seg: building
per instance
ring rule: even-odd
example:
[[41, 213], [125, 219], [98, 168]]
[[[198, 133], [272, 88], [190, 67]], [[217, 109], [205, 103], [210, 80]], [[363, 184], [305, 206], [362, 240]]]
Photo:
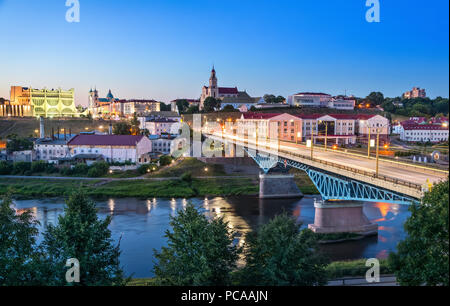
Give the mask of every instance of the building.
[[408, 91], [403, 94], [403, 98], [407, 99], [422, 98], [426, 98], [426, 90], [418, 87], [412, 87], [414, 88], [410, 91]]
[[59, 159], [66, 158], [70, 158], [70, 151], [67, 143], [70, 138], [65, 138], [67, 139], [61, 138], [41, 138], [43, 139], [38, 139], [34, 142], [34, 146], [35, 156], [36, 160], [41, 161], [52, 162], [57, 163]]
[[240, 111], [241, 112], [247, 112], [253, 107], [257, 108], [259, 104], [260, 105], [262, 104], [266, 104], [263, 98], [261, 97], [250, 97], [247, 92], [243, 91], [242, 92], [238, 92], [238, 95], [234, 97], [224, 97], [220, 100], [222, 100], [221, 105], [221, 109], [223, 109], [227, 106], [231, 106], [235, 109]]
[[188, 103], [188, 107], [196, 106], [200, 108], [200, 99], [175, 99], [170, 102], [171, 107], [171, 111], [179, 113], [179, 108], [178, 110], [177, 102], [182, 101], [187, 101]]
[[289, 106], [300, 107], [328, 108], [342, 110], [352, 110], [355, 108], [356, 100], [354, 97], [349, 97], [340, 95], [334, 97], [330, 95], [325, 93], [305, 92], [301, 92], [294, 95], [288, 96], [288, 102]]
[[356, 99], [353, 97], [339, 96], [337, 96], [332, 98], [328, 105], [328, 109], [329, 108], [340, 110], [354, 110], [356, 103]]
[[172, 127], [175, 123], [176, 124], [180, 122], [167, 118], [161, 117], [140, 117], [140, 128], [144, 130], [146, 129], [148, 130], [150, 135], [157, 135], [161, 136], [163, 134], [173, 134]]
[[124, 117], [132, 117], [135, 113], [139, 116], [145, 115], [154, 112], [159, 112], [160, 110], [160, 104], [162, 103], [154, 100], [122, 100], [120, 101], [121, 105], [121, 115]]
[[217, 99], [222, 100], [221, 106], [222, 108], [226, 105], [232, 105], [236, 109], [240, 109], [244, 106], [249, 110], [251, 106], [256, 104], [261, 101], [262, 97], [253, 98], [248, 95], [246, 91], [239, 91], [237, 87], [220, 87], [219, 88], [215, 70], [213, 66], [211, 73], [209, 81], [209, 86], [203, 86], [200, 101], [200, 110], [203, 109], [206, 98], [211, 97]]
[[[278, 135], [280, 140], [293, 142], [306, 141], [314, 137], [314, 142], [324, 142], [326, 137], [328, 144], [334, 143], [340, 145], [353, 145], [357, 143], [367, 143], [370, 128], [370, 138], [375, 139], [378, 131], [381, 143], [385, 143], [389, 142], [390, 127], [388, 119], [378, 115], [363, 115], [331, 114], [327, 115], [319, 114], [300, 114], [292, 115], [288, 114], [246, 113], [237, 121], [237, 133], [243, 137], [255, 137], [257, 132], [259, 137], [274, 137]], [[276, 130], [278, 134], [274, 134]]]
[[295, 107], [328, 107], [328, 105], [332, 98], [332, 96], [328, 94], [323, 93], [305, 92], [301, 92], [294, 95], [289, 96], [288, 99], [288, 104]]
[[298, 117], [285, 113], [278, 114], [272, 113], [253, 113], [249, 112], [242, 114], [240, 119], [237, 120], [237, 132], [240, 137], [245, 138], [274, 139], [278, 139], [286, 141], [301, 141], [302, 137], [302, 119]]
[[4, 105], [0, 107], [0, 116], [19, 117], [62, 117], [74, 117], [79, 115], [74, 102], [74, 89], [67, 90], [57, 89], [34, 89], [30, 87], [12, 86], [10, 94], [10, 101]]
[[160, 102], [154, 100], [136, 99], [132, 99], [128, 100], [115, 98], [110, 89], [106, 97], [107, 98], [99, 98], [98, 89], [91, 90], [89, 92], [89, 105], [88, 109], [91, 114], [96, 117], [131, 117], [135, 113], [142, 116], [154, 112], [160, 112]]
[[152, 141], [152, 153], [160, 153], [164, 155], [173, 155], [177, 151], [181, 151], [186, 144], [186, 139], [177, 139], [178, 135], [173, 135], [167, 134], [169, 135], [152, 135], [148, 138]]
[[408, 142], [430, 142], [435, 143], [444, 142], [448, 141], [449, 131], [448, 126], [428, 124], [405, 123], [401, 123], [399, 128], [400, 140]]
[[149, 138], [143, 136], [121, 135], [77, 135], [68, 142], [68, 146], [70, 151], [71, 157], [76, 159], [78, 155], [85, 155], [85, 154], [101, 156], [105, 160], [110, 163], [116, 162], [123, 163], [128, 162], [135, 163], [139, 163], [139, 159], [152, 151], [152, 143]]

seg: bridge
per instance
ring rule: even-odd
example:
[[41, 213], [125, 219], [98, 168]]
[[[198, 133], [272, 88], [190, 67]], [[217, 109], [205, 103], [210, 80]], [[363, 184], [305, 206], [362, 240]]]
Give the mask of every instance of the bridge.
[[311, 149], [294, 143], [280, 142], [275, 143], [261, 139], [244, 138], [226, 133], [214, 133], [205, 134], [210, 138], [216, 141], [223, 142], [226, 146], [235, 145], [237, 149], [241, 148], [252, 158], [266, 174], [273, 168], [278, 165], [295, 168], [306, 172], [317, 188], [325, 201], [353, 201], [380, 202], [404, 204], [420, 201], [425, 191], [427, 191], [430, 184], [445, 180], [448, 176], [448, 171], [436, 169], [394, 161], [379, 159], [379, 170], [377, 175], [375, 168], [376, 161], [360, 155], [316, 148], [311, 157]]

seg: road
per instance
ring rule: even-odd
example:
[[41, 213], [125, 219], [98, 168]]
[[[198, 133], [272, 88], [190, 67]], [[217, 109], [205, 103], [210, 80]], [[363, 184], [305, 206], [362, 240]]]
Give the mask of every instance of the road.
[[[426, 184], [428, 179], [431, 183], [435, 183], [444, 180], [448, 177], [448, 171], [434, 169], [402, 163], [403, 162], [389, 161], [379, 159], [379, 174], [389, 177], [402, 180], [411, 183], [422, 185]], [[326, 151], [321, 148], [314, 148], [313, 159], [326, 161], [376, 174], [376, 160], [373, 158], [369, 159], [360, 155], [336, 151], [330, 149]], [[311, 149], [301, 144], [282, 142], [280, 144], [280, 150], [300, 154], [306, 156], [311, 156]], [[244, 140], [240, 139], [235, 136], [224, 134], [224, 138], [243, 142]], [[215, 137], [222, 137], [222, 134], [216, 134]], [[247, 139], [244, 141], [252, 143], [252, 140]], [[263, 145], [261, 141], [259, 145]]]

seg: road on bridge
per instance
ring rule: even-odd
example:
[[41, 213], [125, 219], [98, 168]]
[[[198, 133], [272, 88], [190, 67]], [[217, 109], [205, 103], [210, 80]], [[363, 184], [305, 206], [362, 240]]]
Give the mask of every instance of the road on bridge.
[[[435, 183], [444, 180], [448, 177], [448, 171], [433, 169], [394, 161], [390, 161], [379, 159], [379, 173], [380, 175], [402, 180], [414, 184], [425, 185], [428, 179], [431, 183]], [[376, 172], [376, 160], [373, 158], [369, 159], [360, 155], [341, 152], [330, 149], [326, 151], [322, 148], [313, 148], [314, 154], [314, 159], [325, 161], [375, 174]], [[298, 154], [309, 157], [311, 153], [311, 149], [302, 144], [298, 144], [285, 142], [280, 142], [279, 146], [279, 150]], [[250, 139], [243, 139], [232, 135], [219, 133], [212, 136], [243, 143], [244, 141], [254, 146], [255, 141]], [[262, 141], [257, 145], [265, 146]]]

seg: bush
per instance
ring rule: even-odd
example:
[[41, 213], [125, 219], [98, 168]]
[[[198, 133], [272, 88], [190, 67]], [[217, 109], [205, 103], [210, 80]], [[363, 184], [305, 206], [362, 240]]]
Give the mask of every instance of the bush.
[[0, 175], [9, 175], [11, 174], [13, 170], [13, 166], [12, 164], [5, 161], [0, 161]]
[[149, 168], [150, 170], [150, 165], [146, 164], [147, 165], [143, 165], [139, 166], [137, 170], [139, 174], [143, 175], [144, 174], [148, 173]]
[[13, 169], [12, 174], [15, 175], [24, 175], [25, 173], [26, 172], [31, 170], [31, 163], [27, 162], [17, 162], [13, 164]]
[[74, 172], [72, 168], [70, 166], [68, 167], [64, 167], [60, 168], [59, 172], [60, 174], [65, 176], [69, 176], [73, 175]]
[[83, 163], [79, 163], [75, 165], [72, 171], [73, 174], [80, 175], [87, 175], [90, 167]]
[[34, 161], [36, 162], [32, 162], [31, 167], [31, 172], [34, 173], [39, 173], [46, 172], [48, 167], [48, 166], [47, 162], [43, 161]]
[[165, 155], [163, 156], [161, 156], [159, 160], [161, 166], [165, 166], [171, 164], [171, 163], [173, 159], [171, 156]]
[[95, 162], [91, 167], [88, 172], [88, 176], [91, 177], [100, 177], [105, 176], [108, 172], [109, 168], [109, 164], [105, 162]]
[[181, 180], [187, 182], [187, 183], [191, 183], [192, 181], [192, 174], [190, 172], [186, 172], [181, 176]]

